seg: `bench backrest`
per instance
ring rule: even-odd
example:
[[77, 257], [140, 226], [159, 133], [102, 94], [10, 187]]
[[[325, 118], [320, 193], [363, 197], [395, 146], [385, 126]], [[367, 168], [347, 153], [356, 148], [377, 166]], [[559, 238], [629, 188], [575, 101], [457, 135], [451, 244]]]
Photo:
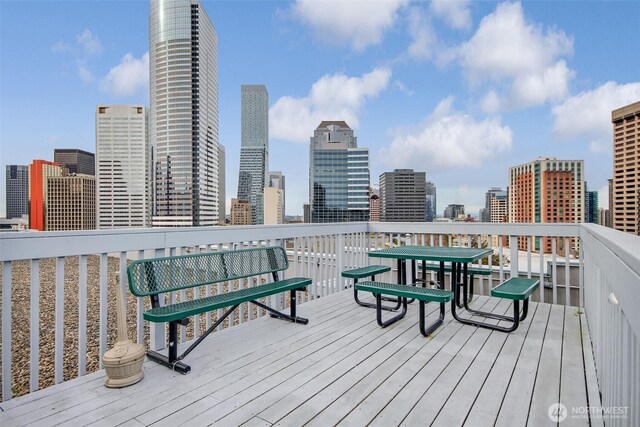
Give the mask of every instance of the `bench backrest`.
[[132, 293], [137, 296], [155, 295], [161, 293], [185, 289], [230, 280], [277, 272], [288, 269], [288, 261], [285, 250], [281, 247], [268, 247], [234, 250], [169, 257], [156, 258], [133, 261], [127, 269], [129, 287]]

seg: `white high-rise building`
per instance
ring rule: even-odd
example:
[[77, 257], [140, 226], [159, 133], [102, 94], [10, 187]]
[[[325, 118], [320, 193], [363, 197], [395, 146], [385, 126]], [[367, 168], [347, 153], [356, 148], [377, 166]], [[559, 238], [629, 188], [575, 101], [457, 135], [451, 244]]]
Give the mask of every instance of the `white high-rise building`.
[[149, 38], [150, 99], [151, 103], [149, 127], [151, 145], [154, 151], [153, 226], [204, 226], [217, 224], [219, 220], [219, 184], [217, 34], [199, 0], [151, 0]]
[[151, 153], [148, 136], [148, 110], [141, 105], [99, 105], [96, 110], [96, 224], [98, 229], [131, 228], [149, 227], [151, 218], [150, 173]]

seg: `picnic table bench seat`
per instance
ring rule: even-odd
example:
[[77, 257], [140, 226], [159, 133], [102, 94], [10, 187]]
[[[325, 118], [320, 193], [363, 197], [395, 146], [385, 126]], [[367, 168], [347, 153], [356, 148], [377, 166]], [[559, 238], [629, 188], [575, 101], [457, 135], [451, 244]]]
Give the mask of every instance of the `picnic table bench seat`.
[[[255, 248], [212, 252], [137, 260], [131, 263], [127, 269], [129, 288], [133, 295], [140, 297], [148, 296], [151, 301], [151, 308], [143, 313], [143, 318], [148, 321], [159, 323], [169, 323], [168, 356], [151, 350], [147, 351], [147, 357], [152, 360], [184, 374], [190, 373], [191, 368], [182, 361], [200, 342], [214, 330], [242, 303], [249, 302], [266, 310], [271, 316], [296, 323], [307, 324], [309, 320], [296, 315], [296, 292], [304, 291], [312, 282], [308, 277], [296, 277], [280, 280], [277, 273], [288, 269], [288, 257], [283, 247], [262, 247]], [[231, 290], [235, 281], [270, 274], [272, 282], [253, 284], [259, 280], [249, 280], [249, 286], [211, 296], [167, 304], [163, 304], [166, 293], [226, 282]], [[179, 356], [177, 352], [178, 342], [178, 326], [188, 326], [190, 316], [196, 315], [229, 307], [218, 319]], [[290, 314], [283, 313], [259, 301], [259, 299], [286, 291], [290, 291]]]
[[[390, 271], [392, 267], [380, 265], [368, 265], [368, 266], [353, 268], [342, 272], [342, 277], [353, 279], [354, 285], [357, 284], [359, 279], [370, 278], [371, 281], [375, 281], [375, 276]], [[383, 296], [383, 300], [387, 301], [391, 301], [395, 303], [395, 306], [389, 306], [383, 305], [380, 309], [387, 311], [394, 311], [399, 309], [401, 304], [400, 300], [397, 298], [390, 299]], [[356, 303], [364, 307], [376, 308], [376, 304], [360, 301], [358, 294], [358, 289], [354, 286], [354, 299]]]
[[[462, 295], [465, 302], [465, 309], [471, 314], [510, 322], [510, 325], [504, 326], [495, 325], [475, 320], [459, 317], [458, 320], [464, 323], [498, 331], [507, 332], [511, 332], [516, 330], [520, 322], [526, 319], [528, 312], [529, 297], [539, 286], [540, 280], [532, 278], [511, 277], [491, 290], [491, 296], [501, 298], [513, 300], [513, 315], [509, 316], [486, 312], [469, 308], [466, 302], [466, 295]], [[523, 301], [522, 306], [522, 312], [520, 312], [520, 301]], [[451, 307], [455, 312], [455, 307]], [[463, 293], [466, 294], [466, 288]]]
[[[399, 320], [404, 317], [407, 311], [407, 299], [412, 298], [419, 301], [419, 324], [421, 333], [425, 336], [429, 335], [443, 323], [445, 312], [445, 304], [453, 299], [454, 294], [450, 291], [437, 288], [419, 287], [372, 281], [366, 281], [355, 284], [355, 286], [358, 290], [370, 292], [374, 294], [376, 298], [376, 302], [377, 322], [381, 327], [385, 327]], [[382, 294], [396, 296], [401, 300], [402, 307], [402, 311], [392, 318], [385, 321], [382, 320]], [[428, 302], [436, 302], [440, 304], [440, 314], [438, 319], [427, 327], [425, 317], [426, 310], [424, 305]]]

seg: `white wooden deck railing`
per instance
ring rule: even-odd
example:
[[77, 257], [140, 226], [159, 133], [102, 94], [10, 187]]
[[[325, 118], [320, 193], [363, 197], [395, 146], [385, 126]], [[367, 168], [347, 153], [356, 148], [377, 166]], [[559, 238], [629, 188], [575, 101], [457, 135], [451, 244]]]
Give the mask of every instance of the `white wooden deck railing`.
[[[98, 314], [99, 356], [106, 352], [108, 330], [114, 326], [107, 323], [108, 260], [117, 262], [121, 286], [126, 289], [126, 265], [131, 259], [262, 245], [284, 245], [290, 255], [290, 270], [285, 274], [312, 277], [313, 281], [302, 302], [343, 290], [347, 284], [339, 275], [346, 268], [369, 264], [367, 252], [380, 247], [399, 244], [485, 246], [493, 248], [499, 259], [492, 276], [477, 278], [478, 293], [487, 294], [490, 288], [512, 275], [540, 278], [543, 285], [534, 297], [537, 301], [586, 307], [604, 405], [621, 406], [626, 403], [639, 408], [639, 312], [636, 308], [640, 302], [638, 238], [598, 226], [566, 224], [412, 223], [343, 223], [178, 229], [142, 229], [118, 231], [15, 233], [0, 233], [0, 259], [2, 270], [2, 400], [10, 399], [16, 378], [12, 376], [12, 363], [28, 365], [29, 391], [40, 389], [40, 329], [45, 326], [41, 322], [42, 298], [54, 299], [54, 384], [63, 382], [65, 343], [65, 313], [74, 308], [63, 304], [70, 292], [77, 296], [77, 346], [75, 350], [78, 377], [87, 373], [87, 280], [97, 281], [99, 300]], [[12, 284], [17, 283], [12, 266], [15, 261], [29, 264], [29, 342], [12, 342], [12, 330], [27, 326], [12, 324]], [[55, 282], [54, 295], [41, 295], [40, 262], [48, 258], [54, 258], [55, 276], [43, 279]], [[165, 345], [165, 325], [155, 325], [149, 328], [149, 346], [158, 350]], [[65, 264], [70, 258], [78, 260], [78, 279], [73, 288], [65, 287]], [[147, 325], [142, 321], [143, 301], [138, 299], [136, 310], [136, 341], [143, 342]], [[15, 346], [29, 346], [29, 360], [14, 360], [11, 349]], [[97, 277], [90, 277], [87, 267], [89, 256], [97, 256], [99, 265]], [[244, 305], [238, 317], [239, 323], [253, 320], [256, 315]], [[544, 239], [550, 240], [551, 253], [540, 255], [535, 248]], [[616, 307], [608, 302], [609, 293], [615, 294], [620, 302]], [[202, 333], [199, 322], [194, 322], [193, 338]], [[205, 321], [205, 330], [212, 322], [209, 314]], [[208, 295], [213, 291], [207, 286], [201, 294]], [[183, 327], [181, 341], [188, 339]], [[279, 298], [270, 304], [283, 304]], [[222, 283], [215, 289], [222, 291]]]

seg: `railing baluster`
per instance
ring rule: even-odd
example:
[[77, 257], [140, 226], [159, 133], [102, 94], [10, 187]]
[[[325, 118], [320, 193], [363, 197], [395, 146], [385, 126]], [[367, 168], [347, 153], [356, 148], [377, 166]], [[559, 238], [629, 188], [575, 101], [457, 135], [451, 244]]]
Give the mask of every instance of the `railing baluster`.
[[79, 319], [78, 342], [78, 375], [82, 376], [86, 374], [87, 322], [87, 255], [81, 255], [79, 258], [79, 294], [78, 311]]
[[3, 402], [12, 399], [12, 353], [11, 355], [12, 347], [11, 343], [12, 339], [12, 265], [11, 261], [3, 261], [2, 292], [2, 392]]
[[565, 254], [565, 306], [571, 306], [571, 299], [570, 290], [571, 286], [570, 277], [570, 239], [567, 237], [564, 238]]
[[55, 307], [55, 364], [55, 378], [54, 380], [56, 384], [60, 383], [64, 381], [64, 302], [64, 272], [65, 261], [64, 257], [57, 257], [56, 260]]
[[[539, 301], [543, 303], [545, 302], [545, 276], [544, 251], [542, 248], [542, 243], [540, 243], [539, 254], [539, 278], [540, 282], [539, 289]], [[542, 242], [541, 238], [539, 242]]]
[[[143, 316], [144, 302], [144, 298], [140, 297], [136, 297], [136, 341], [139, 345], [144, 343], [144, 321]], [[139, 250], [138, 252], [137, 259], [144, 259], [144, 250]]]
[[556, 261], [557, 243], [557, 238], [551, 238], [552, 246], [552, 287], [552, 303], [557, 305], [557, 265]]
[[[107, 317], [108, 295], [107, 290], [108, 278], [107, 274], [108, 268], [108, 254], [104, 253], [100, 254], [99, 275], [99, 293], [100, 297], [99, 304], [99, 366], [101, 370], [103, 367], [102, 355], [107, 351], [107, 338], [108, 334], [107, 327]], [[127, 294], [125, 292], [125, 299]]]
[[30, 286], [30, 393], [39, 389], [39, 321], [40, 317], [39, 294], [39, 259], [31, 259], [30, 277], [31, 281]]

